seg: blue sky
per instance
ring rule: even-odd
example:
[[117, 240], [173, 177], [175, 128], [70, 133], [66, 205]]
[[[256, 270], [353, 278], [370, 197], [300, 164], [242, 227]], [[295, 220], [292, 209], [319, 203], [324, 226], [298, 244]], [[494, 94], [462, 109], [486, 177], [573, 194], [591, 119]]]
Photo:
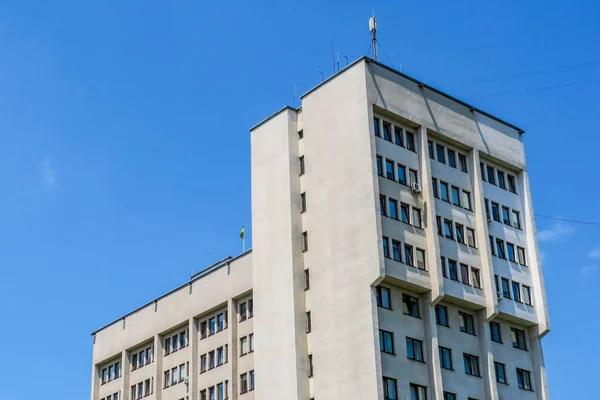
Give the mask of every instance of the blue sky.
[[[249, 127], [294, 99], [294, 88], [301, 94], [320, 81], [320, 71], [331, 75], [331, 43], [353, 61], [369, 48], [368, 18], [375, 8], [383, 51], [380, 60], [523, 128], [536, 213], [543, 215], [600, 222], [598, 178], [600, 59], [600, 3], [590, 0], [573, 2], [508, 0], [503, 2], [445, 1], [237, 1], [233, 2], [83, 1], [14, 1], [0, 8], [0, 183], [0, 296], [3, 399], [82, 399], [90, 395], [91, 331], [178, 285], [214, 260], [240, 252], [239, 227], [250, 227]], [[543, 341], [552, 398], [589, 398], [595, 383], [600, 348], [596, 338], [600, 323], [592, 314], [598, 307], [596, 282], [600, 277], [600, 226], [570, 224], [537, 218], [553, 330]]]

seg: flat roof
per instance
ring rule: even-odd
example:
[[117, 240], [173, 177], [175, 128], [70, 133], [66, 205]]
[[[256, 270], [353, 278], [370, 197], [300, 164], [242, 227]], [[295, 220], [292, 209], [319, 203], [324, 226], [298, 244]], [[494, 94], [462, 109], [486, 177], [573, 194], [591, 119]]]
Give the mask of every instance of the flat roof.
[[230, 256], [226, 257], [219, 261], [209, 266], [203, 270], [191, 276], [189, 281], [166, 293], [137, 308], [132, 311], [92, 332], [92, 336], [113, 324], [118, 322], [144, 308], [173, 293], [189, 285], [193, 282], [227, 265], [233, 261], [250, 253], [253, 249], [249, 249], [234, 257]]
[[[406, 74], [377, 61], [374, 60], [367, 56], [362, 56], [345, 67], [338, 72], [318, 84], [299, 97], [302, 99], [323, 85], [327, 83], [354, 66], [362, 62], [372, 63], [398, 75], [417, 84], [421, 87], [425, 88], [433, 92], [445, 97], [474, 111], [503, 124], [523, 134], [525, 131], [517, 126], [458, 99], [442, 91], [424, 83]], [[302, 107], [294, 108], [288, 105], [284, 107], [275, 113], [253, 126], [250, 130], [251, 131], [268, 121], [286, 109], [297, 111]]]

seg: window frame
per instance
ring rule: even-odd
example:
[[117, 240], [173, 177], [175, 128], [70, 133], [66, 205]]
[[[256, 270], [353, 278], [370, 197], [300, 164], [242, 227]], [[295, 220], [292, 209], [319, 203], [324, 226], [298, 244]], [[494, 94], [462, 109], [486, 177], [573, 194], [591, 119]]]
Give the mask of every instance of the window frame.
[[490, 339], [494, 342], [501, 344], [503, 344], [501, 325], [500, 323], [494, 321], [490, 321], [489, 325], [490, 331]]
[[[421, 318], [420, 315], [420, 310], [419, 299], [406, 293], [402, 293], [402, 306], [403, 314], [406, 315], [417, 318]], [[413, 313], [412, 310], [416, 310], [416, 313]]]
[[[379, 330], [380, 352], [388, 354], [395, 355], [395, 346], [394, 333], [390, 331], [379, 329]], [[391, 344], [391, 349], [388, 349], [387, 343]], [[389, 342], [385, 341], [386, 337], [389, 338]]]
[[[405, 342], [406, 342], [407, 356], [408, 359], [425, 363], [425, 357], [423, 347], [423, 341], [407, 336]], [[410, 356], [412, 352], [412, 357]]]

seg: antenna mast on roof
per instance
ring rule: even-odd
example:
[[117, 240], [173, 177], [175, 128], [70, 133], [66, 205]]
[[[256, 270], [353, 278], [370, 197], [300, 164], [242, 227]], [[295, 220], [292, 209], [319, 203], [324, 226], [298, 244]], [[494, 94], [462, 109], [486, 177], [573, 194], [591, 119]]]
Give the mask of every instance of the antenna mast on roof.
[[378, 57], [377, 50], [377, 40], [376, 36], [377, 28], [376, 19], [374, 15], [369, 19], [369, 26], [370, 32], [372, 36], [373, 58], [376, 62]]

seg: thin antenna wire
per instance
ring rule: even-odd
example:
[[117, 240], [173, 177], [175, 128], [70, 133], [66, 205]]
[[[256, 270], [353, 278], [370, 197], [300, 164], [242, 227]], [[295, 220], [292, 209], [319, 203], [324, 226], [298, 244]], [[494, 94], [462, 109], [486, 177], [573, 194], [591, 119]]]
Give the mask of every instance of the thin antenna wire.
[[537, 217], [566, 222], [580, 224], [593, 225], [600, 226], [600, 222], [583, 221], [579, 220], [573, 220], [560, 218], [547, 216], [538, 214], [533, 214]]
[[335, 54], [334, 44], [333, 35], [331, 41], [332, 47], [332, 56], [333, 74], [335, 74], [336, 73]]
[[346, 60], [346, 66], [349, 65], [349, 60], [348, 56], [344, 55], [344, 56]]
[[379, 46], [388, 60], [392, 66], [392, 67], [397, 68], [394, 65], [394, 64], [383, 48], [379, 41], [378, 40]]
[[564, 84], [554, 85], [542, 87], [520, 90], [502, 92], [478, 96], [480, 98], [499, 96], [506, 95], [514, 94], [527, 93], [554, 89], [575, 86], [582, 85], [600, 82], [600, 79], [594, 79], [590, 80]]

